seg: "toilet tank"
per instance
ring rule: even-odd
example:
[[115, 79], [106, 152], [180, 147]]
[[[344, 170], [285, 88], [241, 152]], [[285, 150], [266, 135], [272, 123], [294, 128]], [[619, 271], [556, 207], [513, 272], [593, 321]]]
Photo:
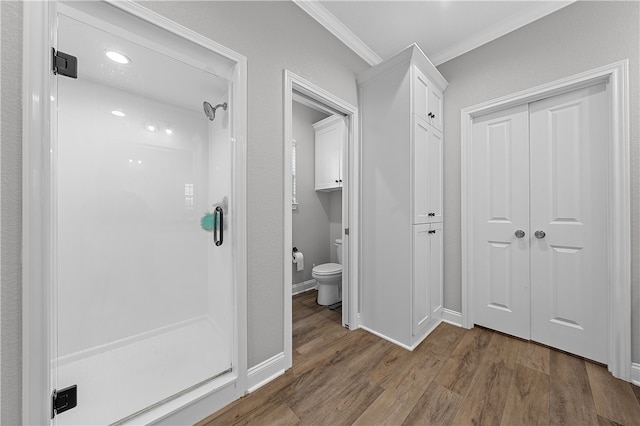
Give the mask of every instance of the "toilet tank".
[[335, 241], [335, 245], [337, 249], [337, 255], [338, 263], [341, 264], [342, 264], [342, 239], [336, 239]]

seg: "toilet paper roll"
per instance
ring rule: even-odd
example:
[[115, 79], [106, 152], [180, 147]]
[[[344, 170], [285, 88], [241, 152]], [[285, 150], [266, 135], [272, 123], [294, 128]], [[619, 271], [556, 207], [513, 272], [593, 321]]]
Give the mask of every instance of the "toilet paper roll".
[[293, 263], [297, 265], [297, 271], [299, 272], [303, 270], [304, 268], [304, 258], [303, 254], [299, 251], [294, 253], [293, 254]]

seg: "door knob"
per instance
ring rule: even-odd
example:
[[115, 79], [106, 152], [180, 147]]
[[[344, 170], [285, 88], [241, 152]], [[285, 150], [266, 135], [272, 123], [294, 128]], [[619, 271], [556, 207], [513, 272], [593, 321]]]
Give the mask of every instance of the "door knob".
[[515, 236], [518, 238], [523, 238], [525, 235], [525, 231], [521, 230], [516, 230], [515, 232]]
[[535, 237], [539, 239], [545, 238], [546, 234], [545, 232], [541, 230], [537, 230], [534, 234]]

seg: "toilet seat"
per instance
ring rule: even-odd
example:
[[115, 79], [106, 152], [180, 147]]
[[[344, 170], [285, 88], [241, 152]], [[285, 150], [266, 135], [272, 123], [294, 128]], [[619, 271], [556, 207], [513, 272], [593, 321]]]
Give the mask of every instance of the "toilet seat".
[[325, 276], [334, 275], [342, 273], [342, 265], [335, 263], [325, 263], [327, 264], [316, 265], [312, 270], [312, 274], [319, 276]]

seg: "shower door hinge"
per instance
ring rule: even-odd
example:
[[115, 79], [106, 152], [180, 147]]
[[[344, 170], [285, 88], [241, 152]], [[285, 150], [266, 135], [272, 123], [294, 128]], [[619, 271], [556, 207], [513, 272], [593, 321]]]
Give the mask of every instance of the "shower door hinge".
[[54, 74], [59, 75], [65, 76], [76, 79], [77, 77], [77, 58], [73, 56], [60, 51], [56, 51], [55, 48], [52, 48], [52, 70]]
[[77, 405], [77, 385], [73, 385], [68, 387], [61, 390], [53, 390], [52, 395], [52, 410], [51, 417], [52, 419], [58, 414], [76, 407]]

